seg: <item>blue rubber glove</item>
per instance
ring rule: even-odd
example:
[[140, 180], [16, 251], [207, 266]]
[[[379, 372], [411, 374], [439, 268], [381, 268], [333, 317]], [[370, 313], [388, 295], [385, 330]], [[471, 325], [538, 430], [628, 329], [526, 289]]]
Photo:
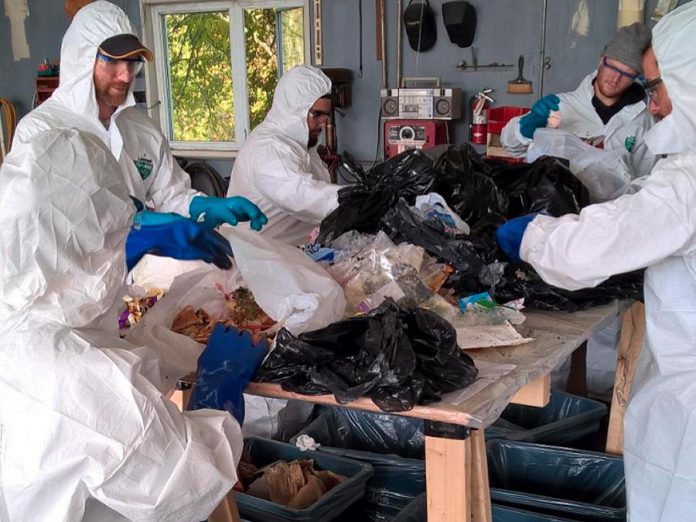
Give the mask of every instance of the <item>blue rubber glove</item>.
[[227, 269], [231, 268], [232, 262], [230, 258], [233, 254], [229, 242], [217, 232], [189, 219], [183, 219], [166, 224], [132, 227], [126, 240], [126, 259], [129, 272], [145, 254], [150, 254], [169, 257], [182, 260], [201, 260], [214, 264], [220, 268]]
[[501, 250], [513, 261], [517, 262], [521, 261], [520, 256], [520, 249], [522, 240], [526, 229], [528, 225], [536, 216], [536, 214], [530, 214], [509, 220], [498, 228], [496, 232], [496, 240]]
[[163, 213], [146, 210], [141, 210], [136, 213], [133, 219], [133, 223], [137, 229], [143, 226], [165, 225], [177, 222], [188, 218], [179, 214], [173, 213]]
[[226, 198], [197, 196], [192, 199], [189, 208], [189, 213], [192, 219], [197, 220], [204, 213], [204, 219], [203, 223], [207, 226], [213, 228], [218, 226], [223, 223], [227, 223], [234, 226], [240, 221], [249, 221], [252, 229], [258, 231], [268, 222], [267, 217], [256, 205], [246, 198], [238, 196]]
[[560, 98], [556, 95], [552, 94], [544, 97], [535, 102], [529, 113], [525, 114], [519, 121], [520, 131], [523, 136], [529, 139], [533, 139], [534, 131], [538, 128], [545, 128], [551, 111], [555, 111], [559, 109]]
[[269, 349], [265, 339], [255, 343], [248, 331], [239, 332], [234, 326], [229, 328], [219, 322], [213, 330], [206, 347], [199, 358], [196, 382], [187, 407], [188, 410], [207, 408], [227, 411], [236, 418], [241, 426], [244, 419], [244, 404], [243, 391], [252, 378]]

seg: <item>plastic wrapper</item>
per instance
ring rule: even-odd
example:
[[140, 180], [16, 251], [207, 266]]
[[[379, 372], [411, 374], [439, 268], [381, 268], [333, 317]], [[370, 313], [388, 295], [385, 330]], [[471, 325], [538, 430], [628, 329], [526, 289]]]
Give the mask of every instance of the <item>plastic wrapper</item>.
[[329, 272], [344, 288], [348, 313], [368, 312], [381, 304], [388, 296], [399, 304], [406, 306], [416, 306], [430, 297], [433, 293], [420, 278], [419, 271], [423, 262], [424, 249], [405, 243], [397, 246], [381, 231], [373, 242], [350, 258], [329, 268]]
[[525, 509], [578, 520], [592, 521], [597, 520], [626, 520], [626, 501], [623, 462], [622, 458], [599, 453], [497, 439], [488, 442], [487, 447], [489, 477], [493, 501]]
[[280, 382], [284, 390], [304, 394], [333, 394], [339, 403], [344, 404], [364, 395], [368, 395], [381, 410], [390, 412], [410, 410], [416, 404], [426, 404], [440, 400], [442, 393], [464, 388], [475, 381], [477, 370], [471, 358], [459, 349], [456, 339], [456, 332], [450, 324], [433, 313], [423, 309], [403, 310], [388, 298], [381, 306], [366, 315], [338, 322], [322, 329], [295, 336], [284, 330], [278, 333], [276, 347], [266, 359], [255, 380], [267, 382]]

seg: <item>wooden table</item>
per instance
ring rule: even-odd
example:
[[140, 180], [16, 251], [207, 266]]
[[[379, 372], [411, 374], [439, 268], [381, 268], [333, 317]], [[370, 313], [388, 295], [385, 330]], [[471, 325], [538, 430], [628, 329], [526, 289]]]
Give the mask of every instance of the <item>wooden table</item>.
[[[429, 522], [490, 522], [492, 518], [484, 435], [483, 429], [494, 422], [509, 402], [542, 407], [548, 403], [550, 396], [550, 371], [567, 357], [593, 333], [606, 325], [627, 307], [628, 303], [615, 303], [575, 313], [527, 311], [527, 320], [523, 326], [524, 334], [535, 338], [532, 343], [515, 347], [493, 348], [470, 352], [474, 360], [516, 365], [514, 369], [463, 400], [452, 403], [452, 394], [445, 395], [442, 402], [426, 406], [417, 406], [401, 415], [425, 419], [425, 447], [426, 481]], [[338, 405], [332, 395], [308, 396], [283, 391], [279, 384], [251, 383], [245, 393], [263, 396], [331, 405]], [[366, 411], [384, 413], [368, 398], [362, 398], [341, 406]]]

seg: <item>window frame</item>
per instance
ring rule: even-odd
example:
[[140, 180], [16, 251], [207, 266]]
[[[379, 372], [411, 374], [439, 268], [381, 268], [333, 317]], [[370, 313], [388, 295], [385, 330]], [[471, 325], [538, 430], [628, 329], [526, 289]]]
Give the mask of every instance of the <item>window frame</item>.
[[311, 56], [310, 11], [309, 0], [140, 0], [140, 10], [144, 44], [154, 52], [154, 60], [147, 63], [145, 69], [145, 89], [149, 105], [147, 109], [149, 115], [168, 138], [171, 125], [171, 94], [168, 89], [165, 36], [162, 20], [162, 15], [182, 13], [219, 11], [228, 11], [230, 22], [230, 54], [233, 82], [233, 89], [235, 140], [224, 142], [188, 142], [169, 140], [173, 154], [195, 158], [227, 158], [236, 156], [250, 130], [250, 125], [246, 67], [246, 54], [244, 30], [244, 10], [249, 9], [280, 8], [278, 9], [303, 8], [304, 56], [304, 63], [310, 63]]

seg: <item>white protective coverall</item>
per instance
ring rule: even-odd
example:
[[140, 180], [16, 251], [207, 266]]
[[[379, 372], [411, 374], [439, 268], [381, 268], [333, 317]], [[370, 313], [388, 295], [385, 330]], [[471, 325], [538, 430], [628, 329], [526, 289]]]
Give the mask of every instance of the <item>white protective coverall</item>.
[[0, 519], [4, 522], [51, 521], [204, 521], [236, 481], [236, 462], [241, 454], [242, 438], [238, 423], [228, 413], [204, 409], [182, 414], [163, 394], [180, 374], [154, 351], [176, 357], [169, 346], [152, 347], [136, 346], [119, 338], [116, 319], [126, 273], [124, 242], [135, 212], [116, 162], [106, 147], [95, 136], [72, 129], [59, 129], [37, 134], [29, 145], [13, 149], [0, 170], [0, 369]]
[[272, 107], [264, 121], [255, 128], [247, 139], [234, 163], [227, 195], [244, 196], [257, 205], [268, 217], [268, 223], [260, 233], [293, 245], [306, 243], [312, 230], [338, 205], [337, 193], [341, 187], [331, 183], [330, 174], [314, 148], [308, 150], [307, 145], [309, 134], [307, 119], [308, 111], [316, 101], [331, 90], [331, 82], [318, 68], [305, 65], [299, 65], [286, 72], [280, 79], [275, 90]]
[[27, 146], [35, 135], [44, 130], [59, 128], [74, 128], [94, 134], [107, 145], [121, 166], [131, 194], [160, 212], [174, 212], [187, 216], [191, 199], [199, 193], [191, 189], [189, 175], [181, 169], [171, 154], [168, 141], [144, 112], [136, 108], [133, 95], [134, 81], [125, 101], [112, 116], [107, 130], [100, 121], [93, 81], [93, 71], [98, 46], [105, 40], [119, 34], [136, 34], [124, 11], [112, 3], [100, 0], [84, 6], [78, 11], [63, 38], [61, 52], [60, 84], [49, 99], [27, 115], [19, 122], [13, 142], [13, 150]]
[[[594, 93], [593, 81], [597, 74], [596, 70], [585, 78], [575, 91], [557, 94], [560, 100], [559, 109], [561, 120], [561, 129], [568, 131], [582, 138], [604, 137], [604, 149], [620, 151], [620, 155], [627, 167], [632, 179], [642, 178], [649, 175], [657, 159], [647, 148], [644, 138], [645, 133], [651, 128], [653, 120], [642, 101], [624, 107], [609, 120], [605, 126], [592, 104]], [[532, 141], [521, 134], [518, 121], [524, 116], [519, 116], [510, 120], [503, 129], [501, 136], [501, 142], [508, 152], [517, 157], [524, 157]]]
[[653, 154], [669, 154], [659, 161], [641, 191], [604, 204], [586, 207], [579, 215], [568, 215], [558, 219], [538, 215], [528, 226], [521, 245], [521, 257], [532, 265], [547, 282], [570, 290], [596, 285], [611, 275], [646, 267], [645, 279], [646, 333], [638, 371], [624, 422], [624, 452], [630, 521], [692, 522], [696, 514], [696, 345], [696, 55], [692, 52], [696, 30], [696, 2], [691, 2], [666, 15], [653, 29], [653, 48], [673, 106], [672, 113], [656, 124], [645, 138]]

